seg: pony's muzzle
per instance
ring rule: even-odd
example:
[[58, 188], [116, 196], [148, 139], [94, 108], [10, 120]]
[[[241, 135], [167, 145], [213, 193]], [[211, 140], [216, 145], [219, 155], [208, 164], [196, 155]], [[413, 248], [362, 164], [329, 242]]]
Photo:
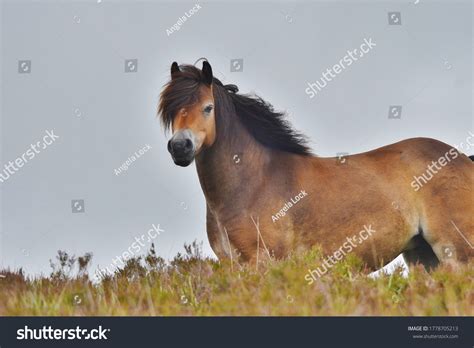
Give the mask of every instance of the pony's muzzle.
[[168, 143], [168, 150], [172, 157], [175, 164], [181, 166], [185, 167], [192, 163], [194, 159], [195, 151], [194, 137], [193, 137], [191, 132], [187, 130], [175, 133]]

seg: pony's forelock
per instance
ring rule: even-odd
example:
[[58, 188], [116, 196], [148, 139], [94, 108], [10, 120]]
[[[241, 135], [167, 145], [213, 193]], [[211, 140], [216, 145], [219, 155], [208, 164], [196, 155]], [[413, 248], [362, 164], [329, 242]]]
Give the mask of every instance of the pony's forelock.
[[167, 130], [171, 127], [174, 118], [180, 109], [185, 107], [189, 107], [198, 102], [200, 94], [199, 90], [204, 82], [201, 70], [191, 65], [182, 65], [179, 67], [180, 71], [173, 74], [173, 78], [169, 82], [164, 85], [164, 88], [160, 96], [160, 100], [158, 108], [158, 115], [165, 130]]

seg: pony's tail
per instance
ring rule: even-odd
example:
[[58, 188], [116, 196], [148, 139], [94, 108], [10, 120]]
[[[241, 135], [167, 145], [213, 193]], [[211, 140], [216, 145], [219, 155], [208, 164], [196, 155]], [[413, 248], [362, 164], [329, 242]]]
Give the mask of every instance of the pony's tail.
[[474, 160], [474, 155], [472, 155], [470, 156], [469, 157], [473, 162]]

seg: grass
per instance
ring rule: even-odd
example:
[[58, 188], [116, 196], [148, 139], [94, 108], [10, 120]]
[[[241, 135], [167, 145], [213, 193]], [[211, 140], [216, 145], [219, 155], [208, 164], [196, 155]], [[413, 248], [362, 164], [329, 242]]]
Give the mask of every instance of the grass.
[[229, 261], [221, 262], [202, 256], [198, 244], [185, 246], [185, 254], [178, 254], [169, 264], [157, 256], [153, 245], [145, 256], [129, 260], [124, 268], [98, 282], [92, 282], [86, 270], [93, 255], [88, 254], [77, 258], [61, 251], [51, 265], [53, 270], [49, 277], [26, 278], [22, 271], [0, 271], [0, 315], [5, 316], [166, 316], [334, 316], [360, 316], [371, 315], [394, 316], [474, 316], [474, 265], [467, 265], [455, 272], [443, 266], [428, 274], [420, 265], [413, 269], [406, 279], [399, 271], [373, 279], [360, 261], [350, 255], [310, 286], [304, 278], [307, 271], [321, 264], [322, 256], [317, 249], [301, 255], [295, 255], [279, 261], [273, 260], [262, 262], [258, 265], [231, 265]]

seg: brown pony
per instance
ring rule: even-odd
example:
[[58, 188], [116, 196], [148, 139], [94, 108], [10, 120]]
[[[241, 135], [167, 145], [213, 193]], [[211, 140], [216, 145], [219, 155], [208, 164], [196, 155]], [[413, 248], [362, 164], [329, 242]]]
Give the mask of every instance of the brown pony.
[[210, 64], [204, 60], [202, 70], [190, 65], [179, 66], [175, 61], [171, 67], [171, 78], [161, 94], [159, 110], [164, 127], [172, 129], [173, 135], [167, 146], [176, 165], [187, 166], [195, 160], [200, 183], [207, 203], [207, 232], [211, 247], [218, 257], [257, 263], [265, 257], [281, 258], [295, 251], [306, 250], [318, 244], [324, 253], [338, 260], [353, 251], [372, 269], [376, 269], [392, 260], [401, 253], [409, 264], [419, 262], [430, 268], [441, 262], [455, 265], [468, 262], [474, 255], [474, 165], [469, 158], [452, 147], [434, 139], [422, 138], [409, 139], [364, 153], [340, 158], [323, 158], [312, 155], [303, 136], [294, 131], [284, 119], [284, 114], [275, 112], [271, 106], [260, 98], [238, 94], [236, 85], [224, 85], [213, 76]]

